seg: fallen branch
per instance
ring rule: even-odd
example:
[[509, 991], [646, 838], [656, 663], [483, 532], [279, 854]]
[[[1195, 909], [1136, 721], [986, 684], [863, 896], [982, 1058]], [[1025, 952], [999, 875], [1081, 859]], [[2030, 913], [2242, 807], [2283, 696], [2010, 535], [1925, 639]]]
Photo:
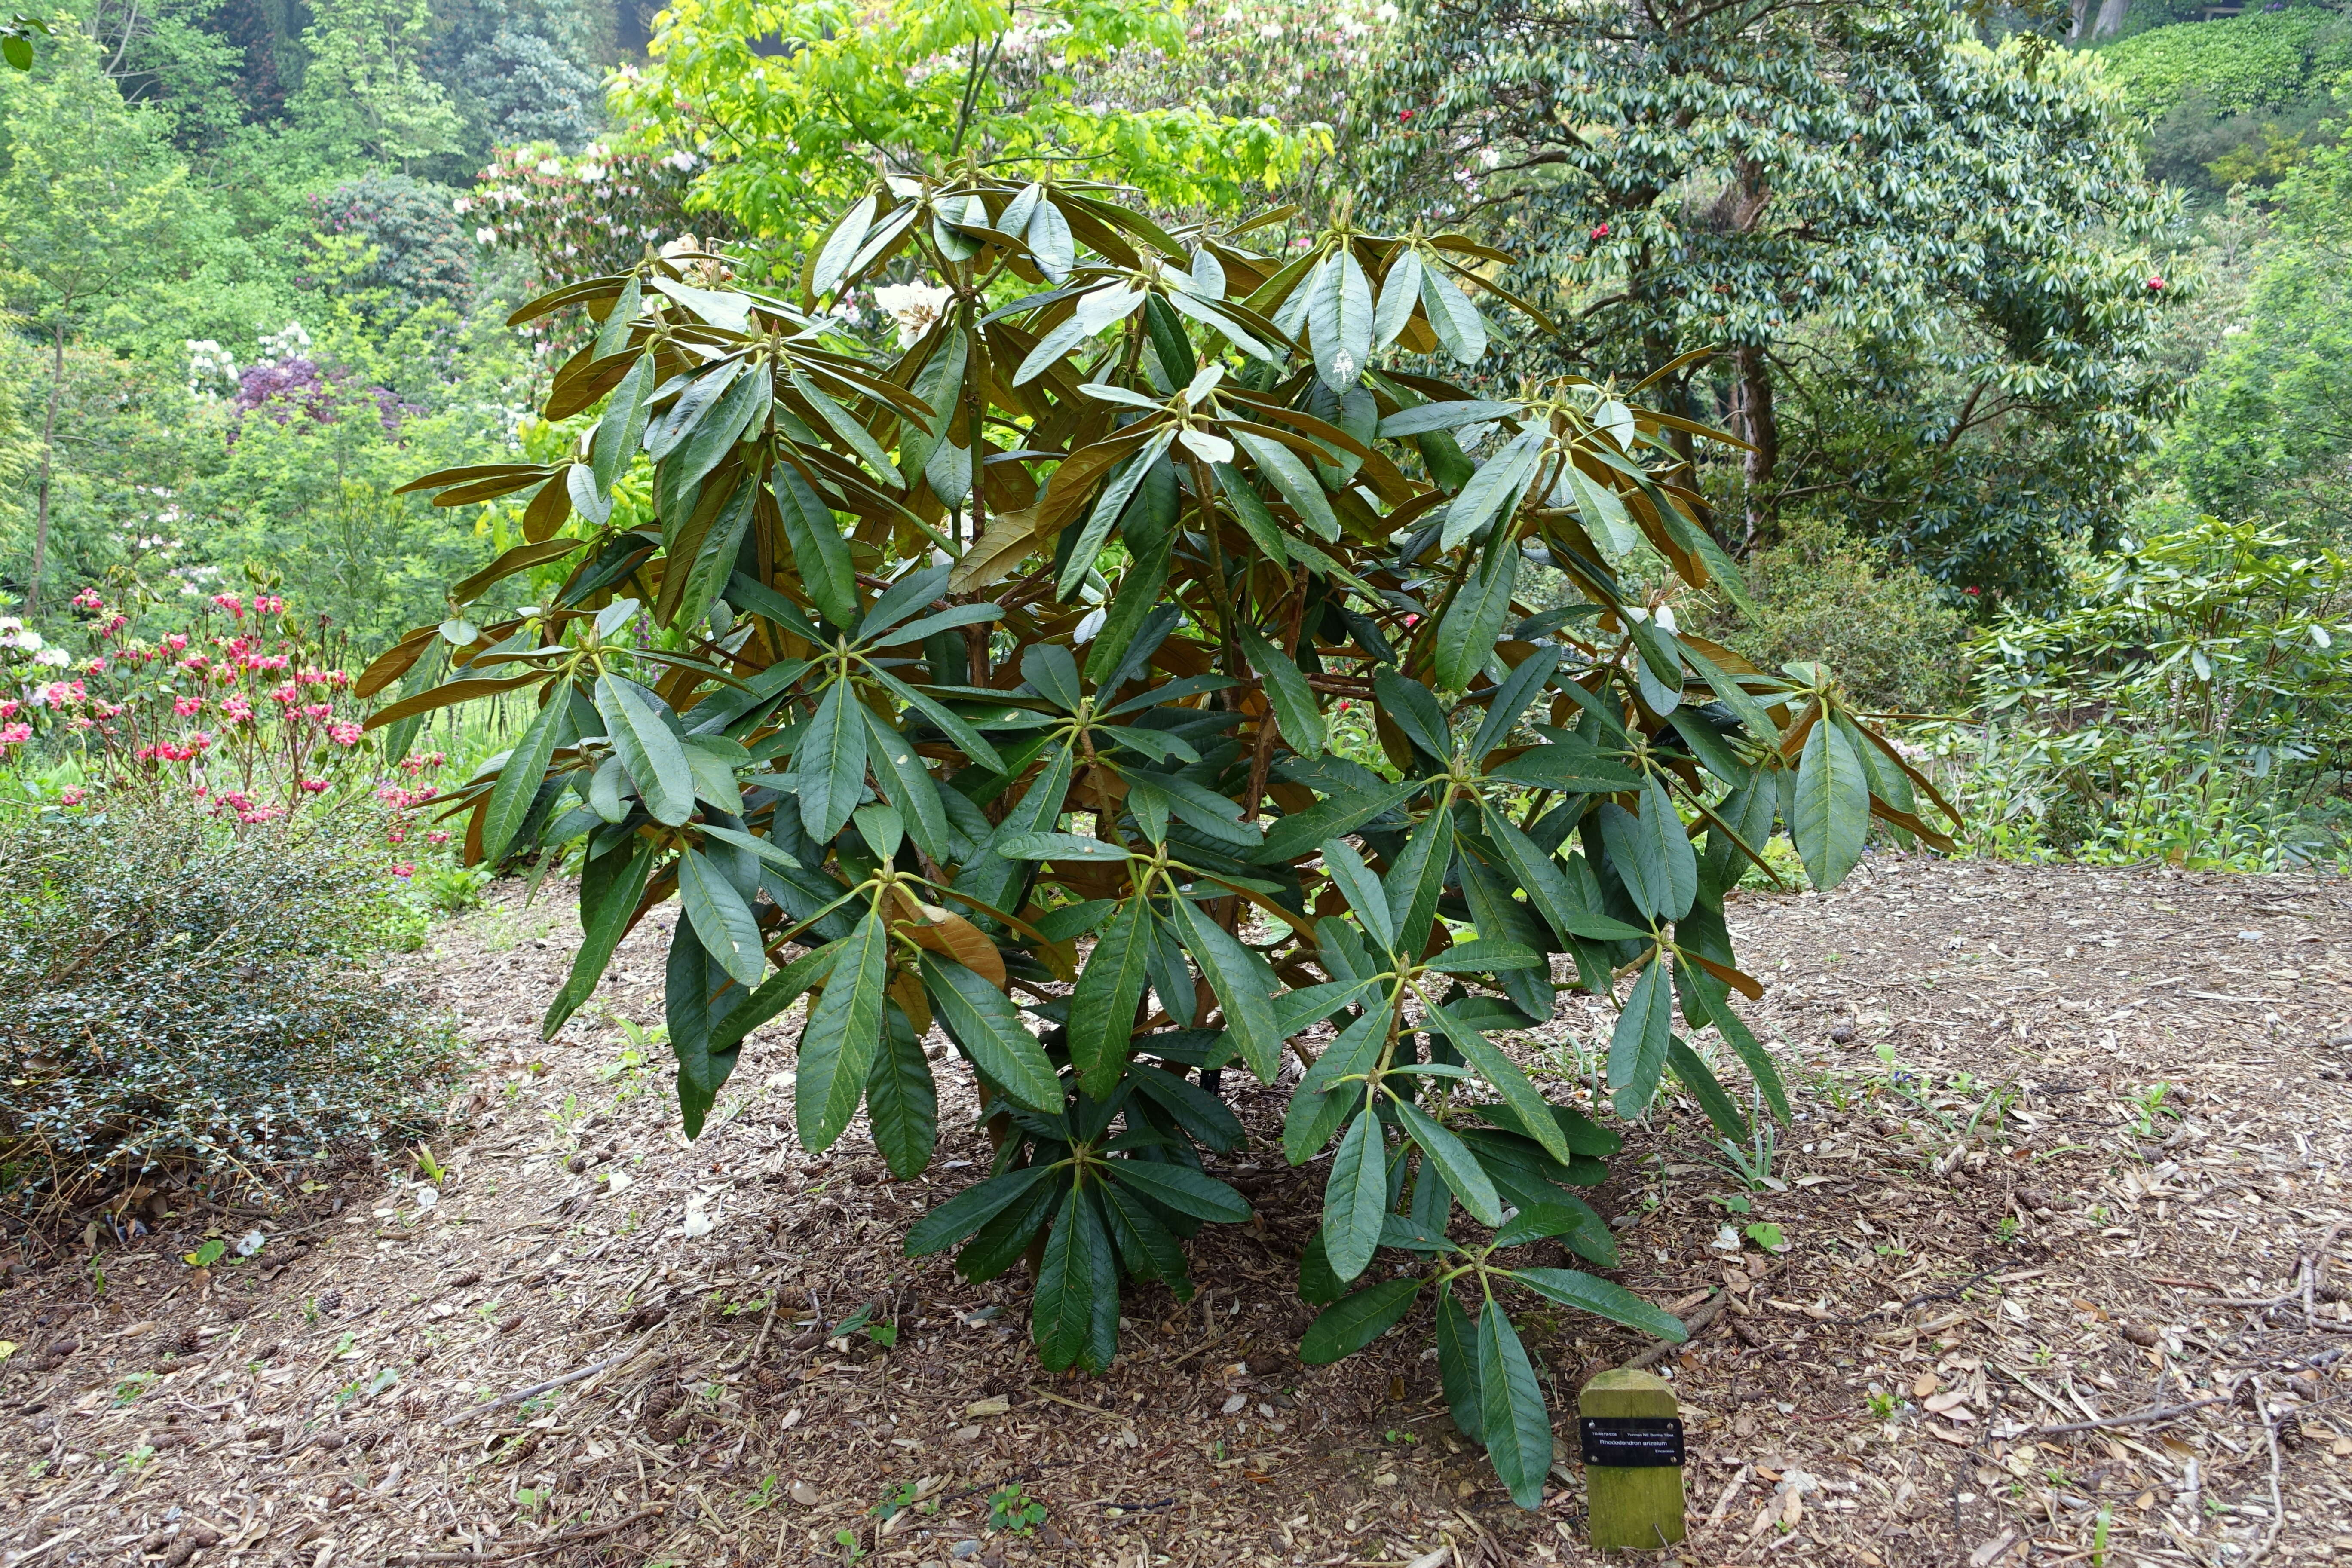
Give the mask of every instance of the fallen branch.
[[2084, 1422], [2032, 1427], [2017, 1436], [2035, 1437], [2147, 1424], [2170, 1419], [2202, 1407], [2232, 1403], [2233, 1395], [2214, 1395], [2193, 1400], [2178, 1405], [2156, 1407], [2116, 1416]]
[[652, 1337], [652, 1330], [630, 1347], [602, 1361], [444, 1417], [442, 1424], [446, 1426], [454, 1426], [474, 1417], [592, 1377], [632, 1359]]

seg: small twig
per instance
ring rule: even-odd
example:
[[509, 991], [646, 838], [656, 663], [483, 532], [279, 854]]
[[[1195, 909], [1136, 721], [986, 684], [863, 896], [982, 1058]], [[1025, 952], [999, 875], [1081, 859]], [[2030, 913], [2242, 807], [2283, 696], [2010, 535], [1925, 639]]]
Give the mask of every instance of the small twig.
[[589, 1378], [631, 1359], [651, 1338], [655, 1331], [650, 1330], [631, 1347], [604, 1360], [444, 1417], [442, 1425], [453, 1426], [473, 1417]]
[[[1686, 1335], [1681, 1344], [1686, 1344], [1711, 1324], [1726, 1307], [1729, 1295], [1728, 1288], [1719, 1288], [1682, 1322]], [[1622, 1370], [1636, 1370], [1647, 1368], [1680, 1347], [1675, 1342], [1662, 1341], [1623, 1364]]]
[[655, 1504], [610, 1523], [575, 1531], [528, 1547], [492, 1557], [463, 1552], [425, 1552], [406, 1554], [398, 1560], [409, 1563], [511, 1562], [542, 1554], [610, 1535], [648, 1518], [665, 1514], [667, 1504]]
[[746, 1352], [730, 1362], [722, 1364], [722, 1372], [736, 1371], [757, 1360], [769, 1336], [780, 1301], [782, 1292], [780, 1280], [770, 1286], [770, 1298], [758, 1335]]
[[2231, 1395], [2214, 1395], [2193, 1400], [2178, 1405], [2156, 1407], [2093, 1421], [2032, 1427], [2019, 1436], [2034, 1437], [2154, 1423], [2170, 1419], [2202, 1407], [2231, 1403]]
[[[2247, 1568], [2268, 1553], [2275, 1543], [2283, 1523], [2284, 1509], [2281, 1484], [2281, 1458], [2274, 1421], [2268, 1408], [2260, 1377], [2252, 1380], [2257, 1414], [2262, 1421], [2268, 1449], [2269, 1469], [2270, 1520], [2263, 1540], [2245, 1562]], [[2320, 1247], [2323, 1254], [2335, 1237], [2336, 1231], [2332, 1229]]]

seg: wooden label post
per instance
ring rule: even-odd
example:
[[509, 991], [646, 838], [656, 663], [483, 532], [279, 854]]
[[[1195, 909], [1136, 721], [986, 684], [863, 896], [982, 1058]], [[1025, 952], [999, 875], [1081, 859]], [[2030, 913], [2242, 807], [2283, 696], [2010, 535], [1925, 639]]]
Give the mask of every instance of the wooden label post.
[[1684, 1441], [1677, 1404], [1669, 1383], [1641, 1370], [1613, 1370], [1599, 1373], [1583, 1388], [1579, 1404], [1580, 1443], [1587, 1477], [1591, 1544], [1599, 1550], [1659, 1549], [1685, 1539]]

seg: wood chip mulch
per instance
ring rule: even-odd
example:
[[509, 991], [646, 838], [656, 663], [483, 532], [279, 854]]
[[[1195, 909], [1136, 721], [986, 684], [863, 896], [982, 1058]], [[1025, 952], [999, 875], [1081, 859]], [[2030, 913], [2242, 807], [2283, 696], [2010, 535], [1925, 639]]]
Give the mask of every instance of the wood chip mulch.
[[[1226, 1082], [1255, 1142], [1218, 1165], [1258, 1212], [1193, 1244], [1195, 1300], [1130, 1289], [1119, 1364], [1102, 1379], [1043, 1374], [1029, 1348], [1019, 1279], [976, 1286], [898, 1249], [908, 1226], [986, 1158], [967, 1097], [944, 1094], [940, 1157], [924, 1180], [892, 1183], [859, 1131], [815, 1159], [790, 1133], [791, 1019], [755, 1038], [703, 1138], [679, 1135], [657, 1036], [664, 930], [635, 934], [594, 1004], [551, 1044], [532, 1033], [575, 932], [558, 889], [530, 909], [508, 891], [389, 975], [457, 1010], [478, 1058], [432, 1152], [445, 1177], [364, 1163], [267, 1218], [188, 1209], [127, 1247], [26, 1258], [1, 1300], [0, 1563], [726, 1565], [743, 1563], [1482, 1565], [1586, 1562], [1573, 1391], [1646, 1347], [1598, 1321], [1529, 1308], [1520, 1317], [1567, 1438], [1543, 1509], [1516, 1510], [1444, 1415], [1424, 1318], [1334, 1368], [1300, 1366], [1296, 1269], [1323, 1177], [1283, 1164], [1277, 1133], [1286, 1089]], [[1883, 854], [1832, 896], [1741, 895], [1732, 911], [1743, 959], [1771, 988], [1748, 1016], [1787, 1064], [1798, 1109], [1759, 1191], [1735, 1179], [1692, 1103], [1663, 1100], [1596, 1196], [1620, 1236], [1621, 1283], [1705, 1326], [1655, 1369], [1675, 1379], [1690, 1427], [1689, 1532], [1678, 1563], [2247, 1565], [2352, 1556], [2352, 888], [2338, 880], [2004, 866]], [[1572, 1009], [1524, 1059], [1569, 1086], [1589, 1078], [1608, 1015]], [[205, 1237], [261, 1229], [261, 1252], [196, 1271], [181, 1260]], [[894, 1342], [830, 1330], [865, 1307]], [[1777, 1226], [1785, 1251], [1762, 1251], [1748, 1226]]]

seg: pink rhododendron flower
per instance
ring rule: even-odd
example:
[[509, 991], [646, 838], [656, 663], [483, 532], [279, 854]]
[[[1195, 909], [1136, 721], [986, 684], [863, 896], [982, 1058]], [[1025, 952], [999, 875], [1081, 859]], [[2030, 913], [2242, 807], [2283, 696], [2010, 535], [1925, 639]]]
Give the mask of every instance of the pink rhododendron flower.
[[299, 781], [298, 786], [300, 791], [307, 794], [317, 794], [324, 792], [330, 785], [325, 778], [304, 778]]
[[329, 725], [328, 731], [329, 738], [336, 744], [347, 747], [353, 745], [362, 738], [362, 727], [356, 722], [342, 721]]
[[30, 740], [32, 730], [28, 722], [0, 723], [0, 749]]
[[202, 699], [193, 696], [184, 696], [173, 699], [173, 709], [175, 717], [187, 717], [198, 712], [203, 707]]
[[437, 846], [448, 843], [452, 836], [447, 830], [436, 830], [428, 831], [425, 837], [428, 844]]
[[80, 787], [68, 787], [60, 793], [60, 804], [69, 807], [80, 805], [86, 797], [86, 792]]
[[210, 602], [215, 606], [241, 619], [245, 612], [244, 605], [237, 595], [225, 593], [213, 595]]
[[405, 862], [395, 862], [391, 866], [392, 875], [404, 879], [413, 877], [415, 868], [412, 863]]
[[86, 588], [74, 596], [71, 602], [75, 607], [93, 612], [103, 608], [103, 600], [94, 588]]

